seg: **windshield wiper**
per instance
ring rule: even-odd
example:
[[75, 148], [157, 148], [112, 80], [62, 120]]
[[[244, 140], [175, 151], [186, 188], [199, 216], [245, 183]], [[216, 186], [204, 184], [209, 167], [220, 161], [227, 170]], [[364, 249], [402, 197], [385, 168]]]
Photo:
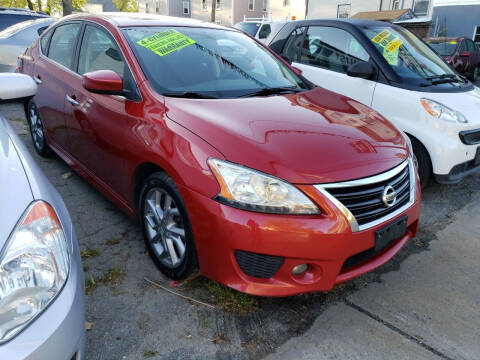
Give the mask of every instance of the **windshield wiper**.
[[430, 81], [430, 84], [428, 84], [422, 83], [421, 86], [427, 86], [441, 84], [446, 83], [461, 82], [465, 82], [463, 79], [458, 76], [454, 74], [443, 74], [441, 75], [436, 75], [425, 78], [426, 80]]
[[257, 91], [243, 95], [242, 97], [266, 96], [270, 95], [301, 92], [304, 89], [300, 89], [296, 87], [273, 87], [271, 88], [263, 88]]
[[186, 92], [165, 92], [161, 94], [168, 97], [186, 98], [203, 99], [217, 99], [217, 97], [209, 95], [204, 93], [188, 91], [184, 91]]
[[449, 78], [447, 79], [455, 78], [458, 76], [454, 74], [442, 74], [440, 75], [435, 75], [427, 77], [424, 79], [429, 80], [444, 79]]

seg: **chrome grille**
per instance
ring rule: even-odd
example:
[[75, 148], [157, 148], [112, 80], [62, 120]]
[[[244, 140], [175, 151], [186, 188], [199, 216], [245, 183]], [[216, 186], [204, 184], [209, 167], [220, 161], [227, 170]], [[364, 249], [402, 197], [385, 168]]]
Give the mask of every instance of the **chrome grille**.
[[[408, 160], [395, 168], [382, 174], [367, 178], [340, 183], [315, 185], [318, 189], [340, 208], [350, 222], [353, 231], [362, 230], [369, 227], [374, 226], [395, 216], [404, 210], [414, 202], [414, 174], [412, 160]], [[394, 204], [387, 204], [383, 199], [387, 187], [393, 188], [396, 195]], [[393, 192], [391, 188], [388, 192]]]

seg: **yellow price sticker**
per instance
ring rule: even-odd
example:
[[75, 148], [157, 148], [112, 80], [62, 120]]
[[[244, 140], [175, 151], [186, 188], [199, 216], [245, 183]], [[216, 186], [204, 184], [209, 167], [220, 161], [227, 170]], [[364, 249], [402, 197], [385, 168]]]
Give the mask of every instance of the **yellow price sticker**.
[[384, 30], [382, 31], [372, 38], [372, 41], [378, 44], [384, 39], [390, 35], [391, 34], [390, 31], [386, 30]]
[[160, 56], [164, 56], [178, 50], [190, 45], [195, 44], [194, 40], [174, 29], [168, 30], [156, 33], [153, 35], [143, 39], [137, 41], [137, 44], [146, 48]]
[[399, 38], [398, 37], [391, 41], [385, 48], [385, 50], [391, 53], [398, 49], [403, 43], [403, 41]]
[[455, 45], [458, 43], [455, 41], [450, 41], [450, 44]]

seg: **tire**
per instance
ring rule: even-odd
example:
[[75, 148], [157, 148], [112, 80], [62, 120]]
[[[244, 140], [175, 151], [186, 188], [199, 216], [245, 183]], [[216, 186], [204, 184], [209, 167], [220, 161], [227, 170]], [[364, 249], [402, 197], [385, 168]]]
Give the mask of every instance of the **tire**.
[[472, 73], [472, 77], [471, 81], [475, 83], [478, 79], [479, 71], [480, 71], [478, 65], [474, 70], [473, 75]]
[[429, 155], [427, 151], [421, 142], [414, 138], [410, 138], [412, 143], [413, 150], [416, 161], [418, 171], [422, 188], [424, 188], [429, 184], [432, 174], [432, 168], [431, 161]]
[[30, 99], [27, 106], [27, 117], [30, 129], [31, 138], [35, 149], [38, 154], [43, 157], [47, 157], [51, 155], [52, 151], [48, 145], [46, 141], [43, 125], [39, 115], [38, 109], [33, 99]]
[[144, 181], [139, 198], [139, 218], [143, 230], [144, 240], [150, 256], [158, 268], [168, 277], [175, 280], [183, 280], [198, 268], [198, 260], [192, 231], [186, 208], [179, 192], [172, 179], [166, 173], [158, 172], [151, 175]]

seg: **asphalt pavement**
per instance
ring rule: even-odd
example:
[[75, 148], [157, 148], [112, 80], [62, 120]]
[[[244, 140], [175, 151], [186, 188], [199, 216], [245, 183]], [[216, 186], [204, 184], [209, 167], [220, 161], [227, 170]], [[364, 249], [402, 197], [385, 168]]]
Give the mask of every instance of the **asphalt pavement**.
[[[2, 104], [0, 113], [9, 118], [22, 137], [39, 165], [64, 198], [73, 220], [82, 251], [87, 284], [87, 359], [261, 359], [435, 359], [480, 359], [480, 191], [480, 174], [472, 175], [459, 184], [449, 186], [431, 185], [424, 191], [420, 231], [418, 237], [408, 243], [392, 261], [371, 273], [335, 287], [331, 292], [300, 295], [281, 299], [254, 298], [219, 289], [216, 284], [201, 278], [179, 285], [170, 283], [155, 267], [146, 252], [138, 226], [57, 157], [42, 159], [34, 153], [21, 106], [17, 104]], [[185, 296], [213, 304], [215, 310], [169, 293], [146, 282], [145, 277]]]

